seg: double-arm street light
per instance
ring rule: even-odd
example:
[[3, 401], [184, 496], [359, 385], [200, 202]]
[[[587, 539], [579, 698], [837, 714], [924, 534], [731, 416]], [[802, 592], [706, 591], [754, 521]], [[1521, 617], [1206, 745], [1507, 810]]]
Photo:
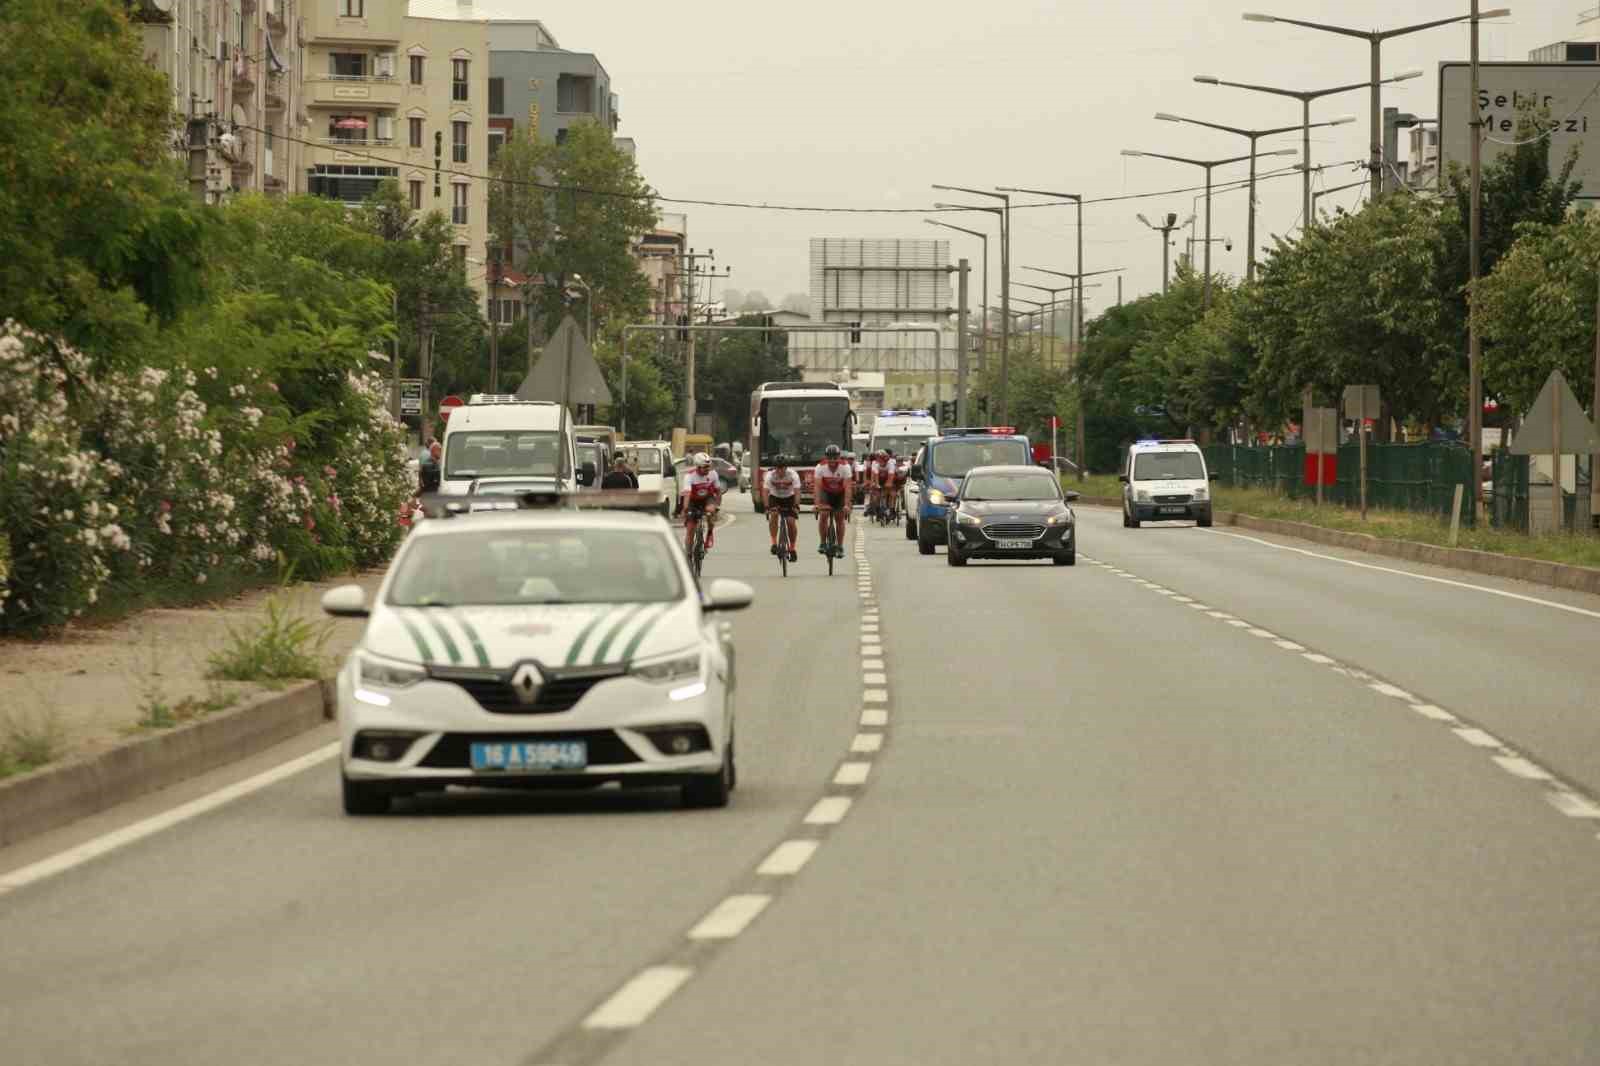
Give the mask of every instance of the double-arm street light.
[[[1202, 308], [1209, 307], [1211, 280], [1212, 171], [1219, 166], [1248, 160], [1253, 161], [1258, 153], [1213, 160], [1201, 160], [1158, 153], [1124, 149], [1121, 154], [1130, 157], [1150, 157], [1202, 167], [1205, 172], [1205, 237], [1203, 295]], [[1283, 149], [1259, 154], [1263, 156], [1277, 156], [1298, 154], [1294, 149]]]
[[1010, 196], [1003, 193], [963, 187], [933, 184], [932, 189], [944, 191], [956, 191], [1001, 200], [1004, 206], [998, 208], [979, 208], [968, 205], [935, 204], [936, 208], [964, 208], [970, 210], [984, 210], [998, 215], [1001, 220], [1001, 280], [1002, 328], [997, 411], [998, 421], [1004, 425], [1007, 415], [1007, 400], [1010, 326], [1009, 303], [1009, 283], [1011, 234], [1010, 215]]
[[1379, 85], [1407, 80], [1421, 76], [1422, 70], [1409, 70], [1400, 74], [1368, 82], [1349, 84], [1314, 90], [1296, 90], [1223, 80], [1211, 75], [1196, 75], [1193, 80], [1198, 83], [1239, 88], [1300, 100], [1302, 107], [1302, 121], [1301, 126], [1303, 143], [1301, 165], [1303, 173], [1303, 227], [1310, 227], [1312, 220], [1310, 153], [1310, 107], [1312, 100], [1370, 87], [1375, 94]]
[[[1248, 193], [1249, 197], [1247, 231], [1247, 280], [1253, 280], [1256, 261], [1256, 170], [1257, 142], [1262, 137], [1303, 130], [1304, 136], [1308, 138], [1310, 129], [1351, 123], [1355, 121], [1355, 116], [1343, 116], [1323, 122], [1303, 126], [1297, 125], [1256, 130], [1241, 128], [1161, 112], [1154, 115], [1157, 120], [1191, 124], [1248, 138], [1250, 145], [1250, 161]], [[1304, 147], [1309, 155], [1309, 140]]]
[[1194, 214], [1180, 224], [1177, 213], [1170, 212], [1165, 215], [1163, 224], [1159, 225], [1153, 223], [1142, 213], [1136, 215], [1139, 221], [1152, 230], [1161, 234], [1163, 254], [1163, 295], [1167, 294], [1168, 289], [1171, 237], [1172, 230], [1191, 224], [1194, 220]]
[[987, 270], [989, 261], [988, 244], [988, 234], [981, 231], [973, 230], [930, 219], [924, 219], [928, 224], [957, 231], [980, 238], [983, 243], [983, 289], [981, 297], [982, 313], [982, 324], [978, 363], [980, 375], [986, 367], [987, 334], [989, 319], [989, 309], [988, 300], [989, 290]]
[[1497, 9], [1480, 15], [1472, 13], [1432, 20], [1387, 30], [1362, 30], [1259, 13], [1244, 13], [1245, 21], [1286, 24], [1366, 40], [1370, 48], [1370, 79], [1367, 84], [1370, 89], [1370, 156], [1368, 166], [1375, 196], [1384, 189], [1382, 123], [1381, 117], [1380, 84], [1400, 78], [1382, 79], [1380, 73], [1380, 48], [1385, 40], [1448, 25], [1476, 19], [1504, 17], [1510, 14], [1509, 9]]
[[[1059, 298], [1058, 294], [1075, 290], [1075, 284], [1057, 287], [1049, 287], [1023, 282], [1014, 282], [1015, 286], [1044, 292], [1049, 295], [1050, 321], [1049, 333], [1053, 336], [1057, 335], [1056, 324], [1056, 309]], [[1044, 350], [1041, 346], [1041, 356]]]

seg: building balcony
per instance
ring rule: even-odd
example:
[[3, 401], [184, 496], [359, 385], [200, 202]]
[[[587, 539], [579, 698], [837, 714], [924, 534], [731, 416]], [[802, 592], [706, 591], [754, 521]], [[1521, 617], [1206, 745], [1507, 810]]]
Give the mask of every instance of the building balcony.
[[332, 107], [345, 108], [356, 105], [380, 108], [399, 108], [404, 95], [404, 87], [397, 78], [389, 77], [324, 75], [307, 79], [307, 105], [313, 107]]
[[365, 150], [371, 148], [389, 148], [394, 146], [396, 142], [393, 138], [381, 138], [377, 137], [361, 138], [349, 138], [323, 137], [314, 139], [315, 143], [322, 146], [352, 150]]

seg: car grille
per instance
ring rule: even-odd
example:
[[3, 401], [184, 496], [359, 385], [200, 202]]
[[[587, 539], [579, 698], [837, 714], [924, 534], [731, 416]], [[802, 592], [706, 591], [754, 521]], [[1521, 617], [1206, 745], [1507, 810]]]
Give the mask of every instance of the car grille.
[[583, 731], [528, 733], [445, 733], [418, 765], [427, 769], [471, 770], [470, 747], [473, 743], [551, 742], [582, 741], [587, 745], [588, 766], [599, 766], [631, 764], [642, 761], [613, 730], [591, 730]]
[[535, 703], [528, 705], [519, 702], [516, 690], [510, 684], [511, 671], [491, 671], [434, 667], [429, 672], [434, 679], [456, 684], [468, 693], [486, 711], [499, 714], [546, 714], [563, 712], [571, 709], [599, 682], [623, 675], [625, 671], [621, 667], [588, 668], [576, 670], [544, 670], [545, 682]]
[[1036, 524], [1008, 523], [994, 523], [983, 527], [984, 533], [992, 539], [1036, 539], [1044, 534], [1044, 526]]
[[1174, 495], [1158, 495], [1154, 497], [1155, 503], [1166, 504], [1180, 504], [1190, 502], [1191, 498], [1189, 494], [1176, 494]]

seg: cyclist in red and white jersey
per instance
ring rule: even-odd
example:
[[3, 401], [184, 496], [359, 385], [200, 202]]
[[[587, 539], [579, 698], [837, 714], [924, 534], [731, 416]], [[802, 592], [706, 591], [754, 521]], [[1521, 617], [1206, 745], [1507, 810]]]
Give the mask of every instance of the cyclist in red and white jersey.
[[844, 461], [837, 445], [828, 445], [824, 453], [824, 459], [814, 469], [816, 510], [819, 517], [819, 553], [827, 554], [828, 542], [832, 541], [834, 558], [843, 558], [844, 530], [853, 502], [855, 472], [852, 464]]
[[779, 520], [786, 522], [788, 533], [788, 558], [790, 562], [797, 562], [797, 521], [801, 479], [789, 466], [789, 459], [785, 456], [778, 456], [773, 459], [774, 468], [767, 471], [763, 478], [763, 492], [768, 518], [772, 554], [777, 555], [780, 549], [777, 541]]
[[692, 551], [695, 525], [702, 516], [708, 519], [705, 543], [707, 551], [714, 546], [715, 519], [722, 495], [720, 480], [712, 469], [709, 456], [702, 452], [696, 454], [693, 467], [684, 479], [682, 497], [686, 531], [685, 551]]

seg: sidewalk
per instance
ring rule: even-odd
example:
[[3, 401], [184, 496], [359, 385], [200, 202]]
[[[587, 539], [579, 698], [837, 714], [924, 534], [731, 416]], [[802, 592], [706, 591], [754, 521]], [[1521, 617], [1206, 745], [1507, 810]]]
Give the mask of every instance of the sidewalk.
[[[138, 726], [152, 704], [178, 707], [184, 700], [226, 702], [230, 707], [270, 688], [256, 683], [207, 681], [207, 657], [227, 644], [230, 630], [251, 631], [264, 619], [268, 600], [274, 593], [283, 597], [292, 616], [323, 623], [319, 599], [328, 588], [354, 582], [374, 595], [383, 575], [375, 572], [322, 583], [302, 583], [283, 590], [260, 590], [206, 607], [146, 610], [107, 627], [69, 628], [64, 634], [46, 641], [0, 640], [0, 750], [4, 747], [12, 723], [59, 732], [59, 749], [50, 765], [70, 758], [99, 753], [131, 738], [163, 731]], [[363, 619], [327, 620], [332, 622], [324, 649], [330, 676], [364, 629]]]

